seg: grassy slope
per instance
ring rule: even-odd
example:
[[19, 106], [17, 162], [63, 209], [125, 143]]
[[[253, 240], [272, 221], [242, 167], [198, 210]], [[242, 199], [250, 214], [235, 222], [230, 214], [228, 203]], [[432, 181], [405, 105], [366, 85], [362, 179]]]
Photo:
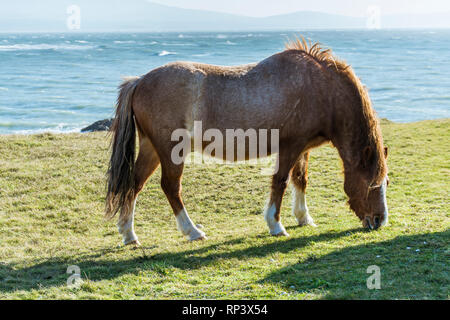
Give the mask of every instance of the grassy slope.
[[[132, 250], [118, 246], [120, 239], [113, 222], [106, 223], [102, 216], [104, 196], [104, 175], [107, 163], [107, 140], [104, 133], [58, 135], [0, 136], [0, 298], [146, 298], [155, 299], [190, 298], [248, 298], [299, 299], [331, 298], [396, 299], [449, 298], [449, 204], [448, 200], [450, 123], [449, 119], [408, 124], [383, 123], [385, 142], [390, 148], [390, 186], [387, 194], [391, 213], [389, 226], [377, 232], [363, 232], [357, 218], [347, 207], [342, 185], [341, 166], [335, 150], [328, 146], [315, 150], [310, 163], [309, 207], [318, 227], [296, 228], [290, 209], [290, 192], [284, 199], [282, 218], [291, 238], [270, 238], [261, 214], [269, 189], [269, 177], [258, 174], [260, 169], [251, 165], [210, 167], [187, 166], [184, 178], [184, 199], [194, 221], [204, 225], [209, 239], [203, 242], [188, 243], [176, 229], [175, 220], [159, 185], [160, 169], [152, 177], [138, 201], [136, 229], [145, 249]], [[381, 290], [368, 290], [366, 286], [366, 267], [376, 264], [381, 268]], [[85, 282], [78, 290], [66, 287], [68, 265], [79, 265]]]

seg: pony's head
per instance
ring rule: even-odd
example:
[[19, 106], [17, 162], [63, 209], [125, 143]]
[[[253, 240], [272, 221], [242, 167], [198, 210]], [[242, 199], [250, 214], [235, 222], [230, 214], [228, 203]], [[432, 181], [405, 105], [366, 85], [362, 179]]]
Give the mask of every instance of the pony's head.
[[351, 172], [347, 172], [344, 187], [345, 191], [349, 197], [349, 205], [362, 222], [364, 228], [372, 229], [377, 229], [388, 222], [388, 210], [386, 198], [386, 193], [389, 182], [386, 168], [387, 152], [388, 149], [385, 146], [384, 151], [378, 154], [368, 147], [363, 152], [360, 164]]

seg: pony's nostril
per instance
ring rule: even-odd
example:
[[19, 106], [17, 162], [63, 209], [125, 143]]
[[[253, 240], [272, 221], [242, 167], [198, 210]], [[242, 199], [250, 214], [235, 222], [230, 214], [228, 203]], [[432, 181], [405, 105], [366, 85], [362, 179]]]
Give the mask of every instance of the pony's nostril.
[[378, 229], [380, 226], [380, 219], [379, 217], [375, 217], [374, 220], [374, 225], [375, 229]]
[[370, 217], [366, 217], [365, 219], [366, 227], [370, 229], [371, 230], [373, 229], [372, 222], [371, 224]]

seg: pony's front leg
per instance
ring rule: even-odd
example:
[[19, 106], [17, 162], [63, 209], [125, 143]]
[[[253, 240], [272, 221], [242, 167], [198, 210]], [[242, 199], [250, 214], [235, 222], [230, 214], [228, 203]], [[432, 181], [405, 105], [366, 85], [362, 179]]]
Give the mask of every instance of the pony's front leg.
[[282, 224], [280, 214], [282, 199], [289, 180], [289, 175], [294, 162], [296, 158], [291, 155], [287, 157], [282, 156], [280, 152], [278, 159], [279, 163], [278, 172], [273, 176], [272, 181], [271, 195], [265, 209], [264, 214], [265, 219], [269, 228], [270, 234], [274, 236], [289, 236]]
[[293, 187], [292, 190], [292, 211], [297, 220], [299, 226], [303, 226], [310, 225], [315, 227], [314, 221], [309, 214], [309, 212], [306, 201], [306, 189], [308, 177], [308, 168], [309, 152], [306, 152], [301, 156], [299, 160], [295, 165], [292, 171], [291, 179]]
[[182, 165], [166, 165], [162, 164], [162, 173], [161, 186], [172, 208], [175, 215], [178, 229], [191, 241], [207, 239], [205, 233], [197, 228], [190, 218], [184, 205], [181, 196], [181, 179], [183, 167]]

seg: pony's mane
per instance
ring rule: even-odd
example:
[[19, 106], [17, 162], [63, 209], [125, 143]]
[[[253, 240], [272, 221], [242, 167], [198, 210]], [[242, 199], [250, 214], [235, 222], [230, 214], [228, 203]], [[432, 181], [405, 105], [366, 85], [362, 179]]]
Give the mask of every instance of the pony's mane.
[[382, 156], [375, 159], [377, 168], [379, 168], [378, 172], [374, 173], [374, 183], [380, 183], [387, 173], [386, 161], [384, 159], [384, 150], [382, 137], [378, 119], [372, 106], [370, 98], [366, 89], [354, 72], [352, 67], [344, 61], [334, 56], [331, 49], [325, 49], [321, 47], [320, 43], [315, 43], [307, 42], [304, 37], [298, 38], [288, 41], [285, 45], [286, 50], [296, 50], [301, 51], [323, 66], [338, 73], [343, 79], [355, 89], [357, 96], [361, 98], [362, 111], [362, 115], [365, 121], [363, 122], [368, 126], [365, 128], [360, 128], [361, 134], [357, 143], [363, 148], [367, 146], [371, 147], [377, 154]]
[[322, 48], [320, 43], [316, 43], [312, 44], [311, 41], [307, 42], [304, 37], [297, 38], [293, 40], [288, 41], [285, 45], [286, 50], [296, 50], [301, 51], [311, 57], [318, 62], [323, 65], [327, 67], [334, 67], [338, 71], [343, 71], [351, 67], [350, 65], [334, 56], [331, 49], [326, 49]]

